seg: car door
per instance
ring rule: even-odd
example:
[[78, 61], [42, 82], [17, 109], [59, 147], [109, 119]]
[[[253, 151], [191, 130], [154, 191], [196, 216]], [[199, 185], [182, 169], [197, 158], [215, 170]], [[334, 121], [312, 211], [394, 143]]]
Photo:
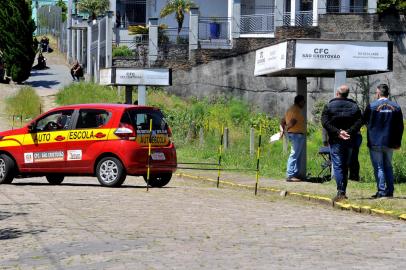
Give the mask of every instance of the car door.
[[29, 172], [47, 173], [66, 172], [66, 143], [68, 135], [72, 122], [73, 110], [59, 110], [48, 113], [36, 121], [31, 131], [24, 135], [23, 150], [23, 163], [22, 167]]
[[93, 164], [98, 155], [103, 151], [103, 147], [106, 142], [109, 135], [110, 129], [106, 127], [113, 113], [103, 109], [80, 109], [72, 129], [68, 134], [67, 147], [67, 166], [78, 173], [88, 173], [93, 171]]

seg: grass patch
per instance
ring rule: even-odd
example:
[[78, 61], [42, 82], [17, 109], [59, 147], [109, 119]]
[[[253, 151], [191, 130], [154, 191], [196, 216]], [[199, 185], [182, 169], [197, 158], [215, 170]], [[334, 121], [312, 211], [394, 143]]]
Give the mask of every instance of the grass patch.
[[41, 110], [41, 102], [40, 98], [32, 87], [25, 86], [18, 90], [18, 91], [15, 95], [10, 97], [6, 99], [6, 111], [10, 116], [14, 116], [23, 117], [23, 119], [31, 119], [35, 117], [40, 114]]
[[116, 103], [124, 101], [123, 95], [118, 95], [116, 89], [111, 87], [103, 86], [97, 84], [84, 82], [70, 84], [59, 91], [56, 97], [56, 102], [60, 105], [80, 104], [89, 103]]

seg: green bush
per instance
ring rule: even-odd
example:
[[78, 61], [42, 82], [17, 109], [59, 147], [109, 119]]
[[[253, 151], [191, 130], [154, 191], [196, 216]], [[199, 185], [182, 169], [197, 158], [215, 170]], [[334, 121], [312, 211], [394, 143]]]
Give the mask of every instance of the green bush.
[[114, 58], [115, 57], [129, 57], [133, 56], [133, 52], [132, 50], [127, 47], [129, 46], [121, 45], [123, 46], [114, 47], [112, 53]]
[[33, 118], [40, 114], [41, 110], [41, 103], [40, 98], [32, 87], [22, 87], [15, 95], [6, 99], [6, 111], [9, 115], [13, 116], [23, 116], [23, 118]]
[[118, 95], [116, 90], [106, 86], [102, 86], [94, 83], [83, 82], [79, 83], [74, 83], [69, 85], [65, 87], [60, 91], [58, 93], [56, 97], [56, 102], [61, 105], [77, 104], [90, 103], [115, 103], [123, 101], [123, 96], [118, 96]]

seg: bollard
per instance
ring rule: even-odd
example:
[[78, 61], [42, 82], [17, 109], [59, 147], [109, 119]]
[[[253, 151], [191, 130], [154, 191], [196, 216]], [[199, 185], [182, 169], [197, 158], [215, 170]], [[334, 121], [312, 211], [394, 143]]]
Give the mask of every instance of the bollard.
[[224, 131], [224, 127], [222, 125], [221, 134], [219, 150], [218, 168], [217, 184], [217, 188], [219, 188], [220, 177], [221, 167], [222, 152], [223, 148]]
[[260, 126], [259, 139], [258, 143], [257, 156], [256, 173], [256, 178], [255, 191], [255, 195], [257, 195], [258, 185], [259, 187], [259, 182], [260, 164], [260, 158], [261, 144], [262, 130], [262, 126]]
[[249, 148], [250, 146], [249, 150], [250, 156], [253, 156], [254, 155], [255, 141], [255, 130], [252, 126], [250, 129], [250, 143]]
[[223, 144], [224, 146], [224, 150], [228, 149], [229, 147], [229, 130], [230, 129], [226, 128], [224, 130], [224, 137], [223, 141], [224, 140]]
[[203, 147], [204, 143], [204, 130], [202, 126], [199, 131], [199, 146], [202, 147]]
[[149, 137], [148, 152], [147, 173], [147, 191], [149, 191], [149, 187], [150, 173], [150, 167], [151, 151], [151, 147], [152, 131], [152, 119], [150, 119]]

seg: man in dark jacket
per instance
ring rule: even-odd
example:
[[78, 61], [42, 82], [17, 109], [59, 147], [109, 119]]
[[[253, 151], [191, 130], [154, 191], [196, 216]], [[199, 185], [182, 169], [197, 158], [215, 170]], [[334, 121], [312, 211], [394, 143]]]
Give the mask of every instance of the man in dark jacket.
[[361, 111], [355, 101], [348, 99], [349, 89], [347, 85], [342, 85], [337, 89], [336, 98], [332, 99], [324, 108], [322, 114], [322, 125], [327, 130], [329, 138], [330, 150], [334, 173], [336, 179], [337, 189], [337, 196], [332, 200], [337, 201], [347, 199], [346, 194], [346, 190], [348, 178], [348, 167], [354, 142], [353, 142], [362, 125]]
[[400, 107], [397, 103], [393, 102], [388, 99], [389, 93], [389, 87], [385, 84], [380, 84], [377, 88], [375, 96], [377, 100], [367, 106], [364, 116], [364, 119], [367, 126], [367, 131], [368, 145], [370, 152], [371, 161], [374, 168], [374, 172], [377, 184], [377, 193], [371, 197], [375, 198], [388, 197], [393, 197], [394, 187], [394, 180], [392, 164], [392, 160], [393, 150], [400, 148], [404, 128], [402, 111]]

